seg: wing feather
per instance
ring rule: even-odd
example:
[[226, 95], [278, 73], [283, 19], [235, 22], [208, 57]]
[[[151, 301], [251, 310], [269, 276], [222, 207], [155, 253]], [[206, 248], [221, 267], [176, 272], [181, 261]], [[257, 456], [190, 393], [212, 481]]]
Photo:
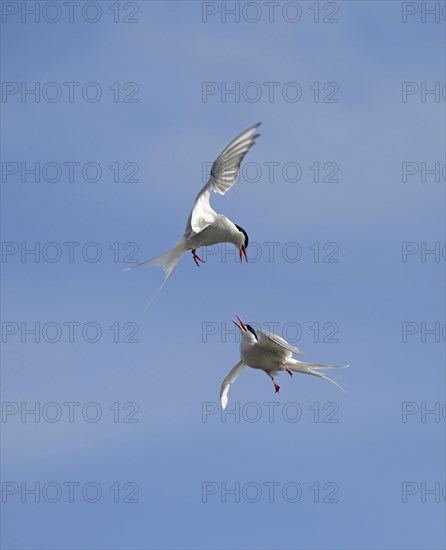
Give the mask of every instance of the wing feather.
[[257, 344], [264, 349], [270, 351], [282, 353], [285, 349], [291, 357], [292, 352], [299, 355], [303, 355], [303, 352], [298, 348], [291, 345], [285, 340], [279, 336], [271, 332], [263, 330], [257, 330], [257, 334], [259, 339]]
[[249, 150], [254, 144], [256, 138], [260, 135], [255, 131], [261, 123], [257, 123], [243, 132], [231, 141], [215, 161], [212, 166], [209, 179], [205, 186], [201, 189], [195, 200], [185, 231], [185, 235], [189, 236], [193, 233], [198, 233], [214, 221], [216, 214], [210, 205], [210, 193], [211, 191], [224, 195], [233, 185], [237, 176], [242, 161]]
[[237, 378], [246, 367], [246, 365], [243, 361], [239, 361], [233, 368], [229, 373], [223, 382], [221, 387], [220, 396], [220, 400], [223, 411], [226, 407], [228, 402], [228, 392], [230, 387]]

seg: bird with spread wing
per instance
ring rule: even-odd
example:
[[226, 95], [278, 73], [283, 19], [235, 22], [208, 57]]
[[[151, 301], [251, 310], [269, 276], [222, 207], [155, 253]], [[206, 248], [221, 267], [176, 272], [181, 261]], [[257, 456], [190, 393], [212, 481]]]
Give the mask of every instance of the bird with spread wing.
[[331, 382], [344, 391], [342, 387], [334, 381], [318, 371], [318, 369], [334, 369], [345, 368], [350, 365], [336, 366], [314, 364], [300, 361], [293, 358], [293, 354], [304, 355], [300, 349], [291, 345], [284, 339], [271, 332], [263, 330], [256, 330], [250, 325], [245, 323], [237, 316], [238, 321], [232, 321], [239, 329], [241, 334], [240, 353], [240, 361], [236, 364], [222, 383], [220, 394], [221, 405], [224, 410], [227, 405], [229, 388], [247, 366], [256, 369], [262, 370], [272, 379], [276, 394], [280, 389], [274, 378], [279, 372], [286, 371], [291, 377], [296, 372], [308, 374], [322, 378]]
[[250, 127], [235, 138], [223, 151], [213, 163], [208, 181], [198, 194], [187, 222], [184, 234], [176, 245], [166, 253], [128, 268], [132, 269], [144, 266], [161, 266], [166, 274], [162, 287], [173, 272], [184, 253], [190, 250], [197, 266], [204, 262], [195, 251], [199, 248], [225, 242], [234, 244], [239, 251], [240, 263], [244, 257], [248, 261], [246, 250], [249, 242], [248, 234], [242, 227], [234, 223], [225, 216], [214, 211], [210, 205], [210, 199], [211, 191], [223, 195], [231, 188], [235, 181], [242, 161], [249, 150], [254, 145], [256, 138], [260, 135], [256, 131], [260, 123]]

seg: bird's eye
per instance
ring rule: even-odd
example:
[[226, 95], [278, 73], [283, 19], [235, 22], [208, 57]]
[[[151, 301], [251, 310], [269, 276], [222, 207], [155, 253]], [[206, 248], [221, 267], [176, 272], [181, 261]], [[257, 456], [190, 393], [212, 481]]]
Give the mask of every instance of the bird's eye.
[[246, 328], [253, 334], [256, 339], [257, 341], [258, 339], [257, 335], [255, 331], [251, 325], [246, 325]]

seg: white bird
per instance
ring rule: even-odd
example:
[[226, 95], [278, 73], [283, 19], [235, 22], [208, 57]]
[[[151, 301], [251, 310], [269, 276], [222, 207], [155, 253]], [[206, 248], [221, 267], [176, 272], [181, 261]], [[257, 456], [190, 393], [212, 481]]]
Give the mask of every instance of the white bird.
[[291, 346], [287, 341], [271, 332], [260, 330], [255, 330], [251, 325], [247, 325], [237, 316], [238, 322], [232, 321], [240, 330], [241, 335], [240, 352], [240, 361], [236, 364], [222, 383], [220, 394], [220, 398], [222, 409], [227, 408], [229, 388], [247, 366], [264, 371], [272, 380], [274, 384], [275, 392], [279, 392], [280, 388], [274, 380], [274, 376], [282, 371], [286, 371], [292, 377], [294, 372], [299, 372], [320, 377], [331, 382], [344, 391], [342, 387], [331, 379], [313, 369], [328, 369], [345, 368], [350, 365], [334, 366], [313, 364], [300, 361], [292, 358], [292, 354], [304, 355], [302, 351], [296, 347]]
[[191, 250], [195, 264], [199, 267], [199, 262], [205, 263], [196, 253], [197, 248], [225, 242], [234, 244], [239, 251], [240, 261], [242, 263], [242, 253], [248, 262], [246, 250], [249, 240], [247, 232], [240, 226], [235, 224], [225, 216], [217, 213], [210, 207], [210, 197], [211, 191], [224, 195], [233, 185], [238, 173], [241, 162], [259, 135], [256, 131], [260, 123], [249, 128], [238, 136], [228, 145], [214, 162], [211, 169], [209, 180], [197, 195], [183, 235], [175, 247], [159, 256], [130, 267], [125, 270], [146, 266], [161, 266], [165, 273], [165, 278], [161, 288], [172, 274], [183, 254], [187, 251]]

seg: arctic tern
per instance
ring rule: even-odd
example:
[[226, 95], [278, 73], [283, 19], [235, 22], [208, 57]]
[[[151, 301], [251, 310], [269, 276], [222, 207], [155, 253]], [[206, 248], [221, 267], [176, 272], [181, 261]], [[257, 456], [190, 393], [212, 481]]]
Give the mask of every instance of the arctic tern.
[[198, 247], [212, 245], [225, 242], [234, 244], [239, 251], [240, 263], [244, 255], [246, 261], [248, 261], [246, 250], [249, 242], [248, 233], [240, 226], [235, 224], [225, 216], [217, 213], [210, 207], [210, 197], [211, 191], [224, 195], [233, 185], [237, 176], [241, 162], [259, 135], [256, 130], [261, 123], [257, 123], [240, 134], [228, 145], [213, 163], [208, 181], [198, 194], [187, 222], [184, 234], [176, 245], [169, 251], [159, 256], [130, 267], [126, 270], [144, 266], [159, 266], [163, 268], [165, 276], [162, 287], [172, 274], [183, 254], [187, 251], [191, 251], [196, 265], [200, 266], [199, 262], [205, 263], [196, 252]]
[[220, 398], [222, 409], [226, 408], [228, 401], [228, 392], [230, 387], [246, 367], [262, 370], [272, 379], [276, 394], [281, 390], [273, 377], [283, 370], [293, 377], [293, 372], [299, 372], [320, 377], [331, 382], [344, 391], [340, 385], [315, 369], [328, 369], [345, 368], [350, 365], [334, 366], [313, 364], [300, 361], [292, 358], [293, 354], [303, 355], [302, 351], [298, 348], [290, 345], [287, 341], [271, 332], [260, 330], [255, 330], [251, 325], [247, 325], [237, 316], [238, 321], [232, 321], [240, 330], [241, 335], [240, 352], [240, 360], [234, 367], [222, 383], [220, 394]]

